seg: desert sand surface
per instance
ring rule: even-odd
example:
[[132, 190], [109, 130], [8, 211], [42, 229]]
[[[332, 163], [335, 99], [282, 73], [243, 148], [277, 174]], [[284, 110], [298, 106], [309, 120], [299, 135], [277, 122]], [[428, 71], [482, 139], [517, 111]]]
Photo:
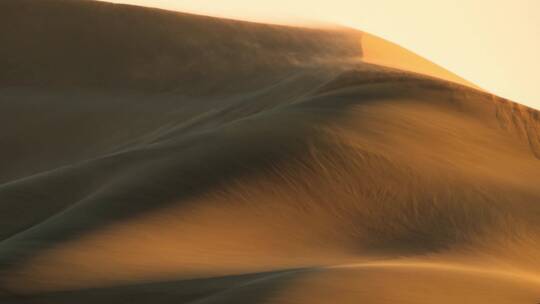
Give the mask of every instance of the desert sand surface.
[[0, 303], [255, 303], [478, 304], [536, 304], [540, 302], [540, 112], [493, 95], [436, 65], [380, 38], [353, 29], [319, 29], [253, 23], [95, 1], [45, 0], [1, 0], [0, 9]]

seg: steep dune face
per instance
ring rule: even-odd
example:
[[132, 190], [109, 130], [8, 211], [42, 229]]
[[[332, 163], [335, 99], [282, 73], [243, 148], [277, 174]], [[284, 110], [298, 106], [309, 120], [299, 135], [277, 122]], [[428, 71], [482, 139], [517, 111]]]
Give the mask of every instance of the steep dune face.
[[423, 74], [479, 89], [476, 85], [433, 63], [397, 45], [378, 37], [364, 32], [362, 36], [363, 61], [366, 62], [412, 72]]
[[[499, 303], [533, 303], [540, 298], [540, 204], [540, 119], [539, 112], [477, 90], [421, 58], [409, 61], [407, 67], [392, 64], [387, 60], [414, 56], [379, 40], [380, 57], [363, 33], [349, 30], [318, 30], [239, 22], [107, 3], [51, 0], [1, 2], [0, 11], [12, 26], [2, 29], [10, 46], [1, 50], [0, 112], [8, 127], [0, 131], [3, 149], [0, 194], [0, 299], [16, 303], [180, 302], [185, 303], [359, 303], [453, 303], [461, 301]], [[21, 41], [20, 34], [41, 36], [42, 41]], [[424, 62], [416, 71], [413, 62]], [[56, 21], [42, 16], [60, 16]]]

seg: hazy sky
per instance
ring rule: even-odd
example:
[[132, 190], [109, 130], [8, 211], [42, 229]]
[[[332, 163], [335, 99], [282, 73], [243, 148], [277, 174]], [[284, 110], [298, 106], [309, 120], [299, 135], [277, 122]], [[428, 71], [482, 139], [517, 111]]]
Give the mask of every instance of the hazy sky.
[[359, 0], [331, 0], [327, 1], [309, 0], [114, 0], [114, 2], [128, 3], [212, 15], [259, 21], [284, 22], [304, 22], [308, 20], [336, 23], [353, 27], [378, 35], [409, 49], [439, 64], [484, 88], [496, 94], [533, 107], [540, 109], [540, 16], [540, 0]]

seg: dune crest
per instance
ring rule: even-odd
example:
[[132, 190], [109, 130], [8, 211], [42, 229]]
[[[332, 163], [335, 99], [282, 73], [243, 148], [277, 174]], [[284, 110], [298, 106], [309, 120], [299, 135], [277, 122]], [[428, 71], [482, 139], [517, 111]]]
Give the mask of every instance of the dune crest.
[[383, 39], [368, 33], [363, 33], [361, 42], [363, 53], [362, 59], [366, 62], [385, 66], [398, 69], [436, 77], [442, 79], [481, 90], [478, 86], [439, 66], [397, 45], [395, 45]]
[[0, 4], [0, 62], [0, 118], [5, 126], [0, 132], [2, 168], [0, 172], [0, 302], [19, 303], [353, 303], [537, 303], [540, 298], [540, 114], [534, 110], [483, 91], [455, 75], [399, 47], [368, 34], [348, 29], [313, 29], [235, 21], [104, 2], [56, 0], [4, 0]]

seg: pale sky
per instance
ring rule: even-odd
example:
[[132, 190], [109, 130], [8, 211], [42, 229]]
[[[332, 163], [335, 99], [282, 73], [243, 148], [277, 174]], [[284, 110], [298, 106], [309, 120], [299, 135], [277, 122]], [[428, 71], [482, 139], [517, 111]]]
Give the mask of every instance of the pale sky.
[[308, 21], [320, 21], [350, 26], [379, 36], [405, 47], [459, 75], [485, 89], [496, 94], [535, 108], [540, 109], [540, 16], [540, 0], [338, 0], [180, 0], [108, 0], [112, 2], [127, 3], [202, 14], [257, 21], [280, 23], [302, 23]]

